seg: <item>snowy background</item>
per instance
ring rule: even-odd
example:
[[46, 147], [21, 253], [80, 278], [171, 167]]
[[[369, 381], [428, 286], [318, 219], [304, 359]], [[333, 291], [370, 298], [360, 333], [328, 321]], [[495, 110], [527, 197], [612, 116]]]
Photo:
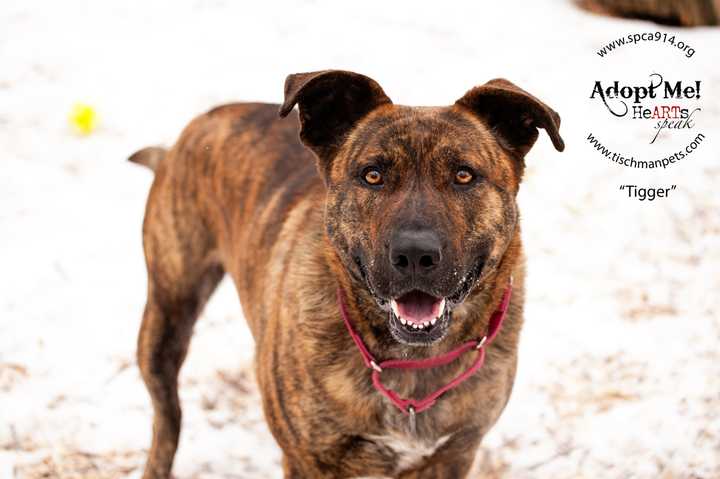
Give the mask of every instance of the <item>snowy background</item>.
[[[286, 73], [327, 68], [349, 68], [375, 77], [397, 104], [450, 104], [472, 86], [503, 75], [547, 102], [561, 114], [566, 151], [558, 155], [543, 134], [528, 158], [528, 170], [520, 196], [529, 269], [526, 317], [517, 382], [509, 406], [479, 452], [473, 478], [720, 478], [720, 320], [717, 316], [720, 286], [720, 95], [720, 32], [716, 29], [671, 30], [698, 50], [691, 60], [664, 47], [645, 45], [635, 48], [660, 68], [702, 81], [705, 95], [700, 129], [708, 138], [693, 155], [664, 172], [634, 172], [602, 160], [583, 139], [603, 126], [587, 98], [593, 76], [612, 77], [611, 67], [632, 68], [631, 47], [611, 59], [599, 59], [594, 50], [623, 34], [661, 29], [653, 24], [592, 16], [563, 1], [469, 3], [444, 6], [407, 2], [347, 2], [317, 1], [253, 4], [228, 0], [98, 1], [3, 0], [0, 6], [0, 430], [0, 478], [139, 478], [150, 437], [151, 407], [133, 357], [146, 286], [140, 238], [141, 219], [152, 174], [124, 160], [140, 146], [173, 142], [182, 127], [195, 115], [221, 103], [239, 100], [280, 102]], [[278, 478], [280, 454], [264, 423], [252, 371], [252, 342], [231, 284], [225, 281], [201, 318], [180, 380], [185, 422], [175, 469], [176, 478]], [[85, 138], [68, 127], [67, 114], [77, 100], [91, 104], [100, 112], [100, 128]], [[678, 185], [669, 198], [650, 203], [627, 199], [618, 185]], [[637, 130], [640, 143], [649, 132]], [[616, 142], [617, 150], [633, 148]]]

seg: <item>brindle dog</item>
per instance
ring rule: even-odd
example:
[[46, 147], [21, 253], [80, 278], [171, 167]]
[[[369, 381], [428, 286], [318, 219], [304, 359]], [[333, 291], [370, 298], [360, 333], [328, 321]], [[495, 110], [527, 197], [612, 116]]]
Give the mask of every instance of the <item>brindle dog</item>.
[[[156, 170], [144, 220], [143, 235], [148, 275], [148, 296], [138, 342], [138, 362], [154, 406], [153, 437], [144, 479], [169, 477], [182, 422], [176, 381], [199, 313], [226, 271], [233, 279], [256, 344], [256, 371], [268, 425], [283, 451], [285, 478], [399, 477], [404, 478], [462, 478], [468, 473], [480, 441], [504, 409], [513, 385], [523, 310], [524, 264], [516, 196], [524, 169], [524, 157], [538, 138], [538, 127], [546, 130], [557, 150], [563, 151], [559, 115], [536, 98], [506, 80], [497, 79], [472, 89], [450, 107], [413, 107], [394, 105], [375, 81], [357, 73], [334, 70], [290, 75], [286, 80], [284, 105], [235, 104], [218, 107], [192, 121], [172, 149], [146, 148], [129, 159]], [[512, 276], [514, 280], [512, 299], [502, 330], [487, 350], [484, 367], [417, 417], [413, 428], [406, 415], [372, 387], [370, 375], [343, 322], [336, 294], [340, 290], [356, 330], [375, 358], [430, 358], [449, 351], [468, 339], [481, 338]], [[384, 371], [382, 380], [404, 397], [423, 397], [469, 367], [473, 355], [465, 355], [445, 366], [419, 371]]]

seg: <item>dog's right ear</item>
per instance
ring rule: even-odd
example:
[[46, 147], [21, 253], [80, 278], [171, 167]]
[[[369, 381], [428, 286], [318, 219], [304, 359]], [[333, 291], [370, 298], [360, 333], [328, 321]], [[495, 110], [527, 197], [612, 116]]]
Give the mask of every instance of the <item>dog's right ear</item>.
[[392, 103], [377, 82], [368, 77], [354, 72], [337, 70], [326, 70], [317, 72], [290, 74], [285, 81], [285, 97], [279, 113], [281, 117], [286, 117], [297, 103], [301, 126], [300, 137], [304, 144], [314, 151], [320, 160], [328, 161], [332, 158], [350, 130], [360, 119], [379, 106]]

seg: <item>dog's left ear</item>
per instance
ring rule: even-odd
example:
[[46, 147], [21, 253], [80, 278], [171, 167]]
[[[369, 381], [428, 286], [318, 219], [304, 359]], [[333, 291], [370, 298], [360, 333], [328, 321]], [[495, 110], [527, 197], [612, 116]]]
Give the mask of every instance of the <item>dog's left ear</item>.
[[287, 77], [285, 84], [285, 97], [279, 113], [281, 117], [286, 117], [297, 103], [301, 126], [300, 137], [304, 144], [313, 150], [321, 161], [328, 163], [344, 140], [347, 134], [359, 120], [379, 106], [392, 103], [377, 82], [366, 76], [354, 72], [337, 70], [327, 70], [315, 72], [292, 74]]
[[564, 143], [559, 133], [560, 115], [535, 97], [505, 79], [494, 79], [469, 91], [460, 99], [456, 101], [456, 105], [463, 106], [485, 121], [503, 145], [509, 150], [518, 153], [522, 159], [531, 148], [537, 139], [538, 135], [538, 127], [546, 130], [556, 150], [564, 151]]

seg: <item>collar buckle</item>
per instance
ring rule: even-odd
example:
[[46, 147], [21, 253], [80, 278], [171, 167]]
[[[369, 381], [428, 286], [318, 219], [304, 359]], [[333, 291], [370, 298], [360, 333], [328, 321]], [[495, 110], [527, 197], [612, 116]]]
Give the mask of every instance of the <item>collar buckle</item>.
[[415, 436], [416, 432], [416, 413], [415, 409], [412, 405], [407, 407], [410, 434]]

